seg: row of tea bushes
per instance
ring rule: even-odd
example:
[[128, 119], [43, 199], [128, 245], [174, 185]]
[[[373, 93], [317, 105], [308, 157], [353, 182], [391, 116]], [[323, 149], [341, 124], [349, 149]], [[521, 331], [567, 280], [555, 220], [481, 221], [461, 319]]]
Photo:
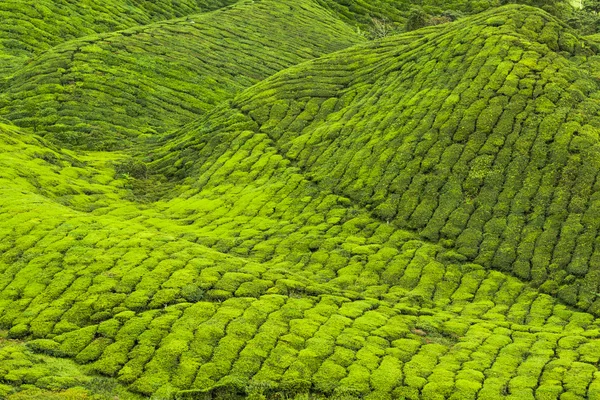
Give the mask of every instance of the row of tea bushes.
[[54, 46], [72, 39], [93, 34], [120, 30], [139, 25], [144, 25], [161, 20], [171, 19], [205, 11], [214, 10], [234, 3], [236, 0], [189, 0], [156, 2], [148, 0], [141, 0], [134, 3], [123, 0], [112, 0], [108, 1], [92, 0], [85, 3], [72, 2], [65, 0], [5, 0], [0, 5], [0, 18], [5, 22], [0, 28], [0, 76], [12, 72], [33, 56]]

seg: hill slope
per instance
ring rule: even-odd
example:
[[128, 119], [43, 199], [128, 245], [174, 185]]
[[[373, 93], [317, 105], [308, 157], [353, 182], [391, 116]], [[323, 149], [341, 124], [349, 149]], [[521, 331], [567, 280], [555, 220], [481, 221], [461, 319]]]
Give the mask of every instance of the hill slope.
[[[458, 254], [419, 240], [413, 235], [373, 218], [346, 199], [320, 190], [269, 148], [259, 155], [256, 141], [242, 144], [230, 155], [238, 171], [231, 176], [229, 163], [217, 168], [201, 190], [179, 188], [181, 195], [148, 208], [116, 200], [124, 182], [113, 178], [108, 167], [71, 158], [5, 129], [2, 148], [19, 159], [2, 158], [16, 171], [2, 179], [2, 289], [0, 293], [1, 323], [13, 338], [26, 338], [32, 350], [58, 356], [69, 356], [103, 374], [115, 377], [135, 392], [162, 397], [194, 398], [204, 393], [272, 392], [361, 395], [383, 398], [500, 398], [504, 392], [521, 399], [534, 394], [558, 395], [563, 391], [595, 396], [598, 385], [591, 375], [600, 354], [595, 348], [600, 325], [592, 315], [573, 311], [511, 277], [463, 262]], [[562, 365], [574, 371], [562, 379], [551, 372]], [[260, 165], [263, 179], [252, 179]], [[44, 187], [59, 187], [54, 193], [42, 192]], [[242, 157], [254, 150], [256, 157]], [[27, 382], [43, 385], [31, 377]]]
[[[597, 50], [544, 11], [522, 6], [507, 6], [456, 22], [359, 45], [290, 67], [237, 94], [241, 86], [227, 93], [228, 99], [164, 138], [142, 160], [123, 153], [65, 151], [16, 126], [0, 124], [0, 327], [13, 342], [0, 345], [0, 360], [26, 359], [0, 363], [0, 395], [13, 399], [25, 398], [32, 385], [46, 391], [73, 391], [84, 400], [98, 394], [82, 375], [102, 374], [116, 388], [126, 387], [140, 397], [188, 399], [205, 398], [266, 398], [469, 399], [600, 399], [600, 337], [594, 255], [597, 158]], [[66, 369], [55, 376], [36, 366], [42, 358]], [[138, 190], [167, 192], [152, 202], [139, 202]], [[593, 256], [580, 261], [570, 253]], [[255, 6], [238, 5], [222, 13]], [[89, 114], [80, 114], [82, 123], [89, 123]], [[56, 358], [73, 358], [79, 366]], [[304, 10], [318, 9], [308, 1]]]
[[[233, 102], [231, 108], [205, 120], [208, 127], [235, 117], [248, 122], [243, 129], [251, 129], [273, 141], [278, 153], [324, 190], [347, 196], [382, 220], [420, 233], [422, 238], [457, 250], [476, 263], [511, 273], [583, 309], [597, 310], [594, 240], [598, 228], [595, 179], [598, 169], [598, 84], [594, 51], [551, 17], [530, 8], [508, 7], [443, 27], [420, 31], [419, 35], [399, 36], [365, 47], [355, 47], [285, 71], [247, 91]], [[218, 158], [214, 148], [224, 148], [237, 131], [224, 134], [184, 132], [182, 143], [167, 147], [167, 160], [175, 159], [177, 150], [182, 148], [180, 167], [170, 164], [162, 170], [173, 176], [204, 174]]]
[[[0, 16], [5, 23], [0, 28], [0, 76], [8, 74], [21, 66], [30, 58], [59, 44], [79, 37], [121, 30], [132, 27], [218, 9], [237, 3], [239, 0], [168, 0], [159, 2], [148, 0], [122, 0], [73, 2], [65, 0], [5, 0], [0, 5]], [[372, 22], [371, 17], [382, 18], [397, 26], [403, 24], [411, 9], [415, 4], [407, 0], [379, 0], [371, 2], [338, 0], [318, 0], [319, 5], [330, 10], [339, 18], [352, 25], [358, 25], [368, 29]], [[419, 3], [431, 12], [440, 12], [446, 10], [454, 10], [465, 13], [476, 13], [501, 4], [498, 0], [490, 0], [474, 2], [458, 0], [440, 2], [439, 0], [426, 0]], [[536, 0], [524, 0], [520, 2], [555, 10], [561, 10], [568, 1], [547, 2]]]
[[0, 74], [9, 72], [35, 54], [70, 39], [96, 33], [115, 31], [142, 24], [147, 24], [155, 21], [179, 17], [193, 13], [217, 9], [236, 2], [233, 0], [190, 0], [158, 2], [145, 0], [129, 1], [125, 0], [73, 2], [62, 0], [7, 0], [0, 3], [0, 16], [4, 22], [0, 28], [0, 48], [2, 52], [0, 59]]
[[262, 1], [255, 3], [244, 3], [222, 10], [144, 26], [104, 35], [87, 37], [60, 45], [42, 54], [7, 80], [0, 96], [0, 114], [20, 126], [29, 127], [66, 145], [98, 149], [123, 147], [142, 132], [153, 133], [176, 129], [189, 120], [205, 112], [217, 103], [252, 85], [282, 69], [312, 58], [344, 48], [364, 40], [348, 26], [330, 16], [325, 10], [307, 1]]

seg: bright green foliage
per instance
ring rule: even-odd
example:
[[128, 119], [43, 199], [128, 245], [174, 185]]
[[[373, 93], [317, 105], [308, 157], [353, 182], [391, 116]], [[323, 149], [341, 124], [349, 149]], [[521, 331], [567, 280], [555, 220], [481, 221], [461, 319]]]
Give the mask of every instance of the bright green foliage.
[[126, 391], [123, 387], [108, 379], [90, 376], [86, 368], [79, 366], [70, 360], [53, 358], [46, 355], [35, 354], [23, 344], [15, 341], [6, 340], [4, 333], [0, 331], [0, 375], [2, 379], [0, 386], [0, 397], [9, 400], [30, 400], [39, 399], [62, 400], [108, 400], [118, 396], [123, 399], [139, 400], [139, 397]]
[[[597, 237], [598, 110], [596, 49], [547, 13], [525, 6], [506, 6], [446, 25], [426, 28], [341, 50], [363, 39], [314, 1], [247, 1], [216, 12], [65, 42], [16, 72], [3, 94], [5, 114], [22, 127], [0, 123], [0, 329], [7, 331], [0, 340], [0, 398], [105, 398], [109, 395], [162, 399], [242, 398], [259, 399], [557, 399], [600, 398]], [[99, 110], [86, 109], [93, 90], [78, 102], [33, 71], [55, 71], [51, 60], [61, 60], [90, 79], [104, 69], [126, 88], [128, 70], [149, 86], [137, 94], [153, 100], [127, 121], [115, 117], [133, 107], [128, 91], [109, 93]], [[32, 132], [72, 132], [77, 136], [96, 123], [107, 138], [135, 137], [131, 153], [66, 151]], [[244, 47], [249, 53], [224, 76], [189, 65], [184, 75], [159, 48], [188, 54], [205, 45], [193, 58], [224, 70], [228, 68], [209, 56], [231, 58]], [[69, 121], [43, 125], [37, 113], [15, 104], [43, 104], [23, 94], [34, 90], [49, 103], [59, 104]], [[179, 89], [190, 83], [203, 95], [201, 106], [172, 99], [153, 87], [170, 74]], [[143, 132], [154, 124], [168, 134], [143, 144]], [[111, 46], [124, 46], [137, 57], [114, 56]], [[86, 58], [78, 58], [77, 46], [86, 47]], [[177, 32], [190, 40], [175, 40]]]
[[[250, 149], [266, 148], [289, 161], [321, 191], [331, 190], [372, 211], [375, 216], [400, 228], [416, 231], [423, 239], [452, 244], [461, 255], [486, 267], [514, 274], [571, 305], [595, 311], [597, 286], [593, 238], [600, 227], [596, 214], [595, 191], [599, 148], [596, 140], [594, 111], [600, 106], [592, 94], [597, 87], [592, 74], [579, 66], [586, 57], [593, 59], [593, 53], [583, 41], [567, 42], [575, 37], [554, 18], [530, 8], [508, 7], [454, 23], [451, 28], [432, 28], [335, 53], [307, 65], [291, 68], [247, 91], [206, 118], [180, 132], [182, 140], [163, 149], [168, 155], [153, 162], [156, 169], [172, 177], [188, 176], [208, 188], [233, 171], [244, 180], [238, 161], [250, 154]], [[369, 249], [351, 244], [343, 249], [357, 256], [369, 256]], [[340, 275], [356, 276], [352, 264], [336, 271]], [[344, 64], [353, 73], [331, 72], [332, 66]], [[286, 103], [286, 115], [281, 119], [275, 105]], [[225, 121], [231, 122], [206, 134], [205, 126], [215, 126]], [[184, 160], [179, 167], [171, 163], [175, 153]], [[409, 284], [413, 276], [404, 275], [399, 283]], [[346, 282], [347, 276], [338, 276], [338, 283]], [[266, 160], [258, 163], [270, 168]], [[236, 147], [222, 145], [231, 141]], [[464, 42], [473, 39], [468, 48]]]

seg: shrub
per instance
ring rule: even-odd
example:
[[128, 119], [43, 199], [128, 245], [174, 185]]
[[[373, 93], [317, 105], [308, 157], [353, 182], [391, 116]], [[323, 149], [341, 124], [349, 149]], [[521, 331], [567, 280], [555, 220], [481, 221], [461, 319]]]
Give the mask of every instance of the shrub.
[[412, 31], [427, 26], [428, 16], [421, 8], [414, 8], [408, 16], [405, 26], [405, 31]]

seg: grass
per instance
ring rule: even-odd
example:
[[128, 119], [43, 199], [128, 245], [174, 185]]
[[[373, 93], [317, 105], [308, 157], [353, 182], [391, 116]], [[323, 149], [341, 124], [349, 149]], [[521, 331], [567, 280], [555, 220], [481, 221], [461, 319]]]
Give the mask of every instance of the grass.
[[[205, 5], [181, 2], [138, 21], [49, 42], [24, 65], [7, 75], [0, 97], [0, 395], [8, 399], [371, 399], [599, 399], [600, 328], [596, 262], [598, 142], [598, 47], [543, 10], [521, 5], [498, 7], [448, 23], [368, 42], [350, 23], [363, 22], [371, 7], [358, 1], [354, 8], [331, 2], [261, 0], [241, 3], [203, 13]], [[151, 4], [139, 1], [139, 15]], [[398, 2], [398, 22], [405, 11]]]

